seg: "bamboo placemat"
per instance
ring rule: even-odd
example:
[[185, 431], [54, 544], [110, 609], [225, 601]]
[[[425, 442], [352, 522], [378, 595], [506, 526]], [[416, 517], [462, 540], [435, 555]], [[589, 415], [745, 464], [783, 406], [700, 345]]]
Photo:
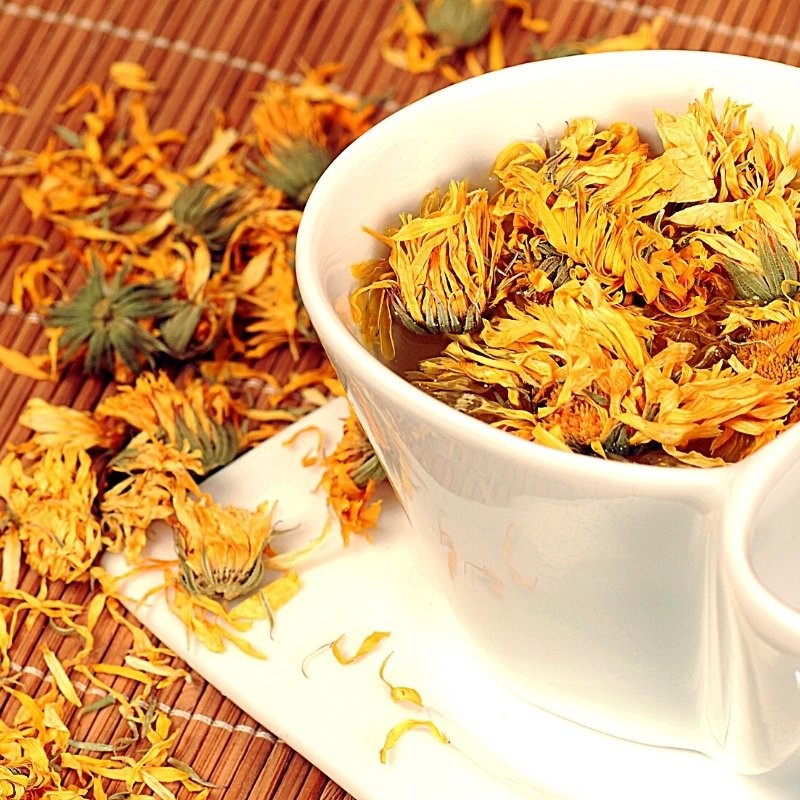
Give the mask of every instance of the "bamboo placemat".
[[[394, 0], [355, 3], [344, 0], [240, 0], [228, 3], [209, 0], [43, 0], [37, 4], [0, 1], [0, 80], [18, 87], [27, 115], [0, 117], [0, 156], [15, 149], [39, 149], [46, 140], [54, 106], [78, 84], [103, 81], [110, 64], [118, 60], [137, 61], [147, 68], [159, 88], [151, 108], [153, 128], [175, 127], [189, 134], [186, 158], [193, 156], [192, 141], [203, 141], [212, 124], [214, 109], [223, 109], [232, 126], [245, 131], [253, 96], [269, 77], [296, 79], [304, 65], [340, 62], [337, 83], [355, 95], [383, 97], [390, 110], [445, 84], [438, 75], [409, 75], [386, 64], [377, 43], [394, 10]], [[550, 30], [540, 38], [545, 47], [572, 40], [631, 33], [643, 22], [661, 21], [660, 47], [734, 52], [795, 64], [800, 63], [800, 5], [776, 0], [540, 0], [534, 3], [536, 15], [550, 21]], [[223, 799], [338, 800], [350, 795], [232, 704], [197, 674], [189, 685], [175, 685], [157, 698], [181, 732], [172, 752], [216, 786], [210, 797]], [[21, 441], [28, 435], [16, 422], [27, 399], [36, 396], [78, 408], [92, 408], [109, 388], [100, 380], [74, 375], [54, 385], [22, 378], [0, 369], [0, 444]], [[42, 350], [45, 342], [40, 318], [11, 304], [13, 266], [31, 254], [24, 248], [0, 252], [0, 344], [29, 353]], [[11, 664], [29, 693], [36, 694], [48, 677], [39, 647], [42, 642], [66, 659], [78, 646], [39, 620], [14, 645]], [[10, 181], [0, 195], [0, 234], [28, 230], [44, 236], [53, 234], [40, 224], [30, 222]], [[120, 661], [131, 642], [124, 630], [105, 630], [98, 638], [97, 660]], [[115, 716], [89, 715], [77, 722], [76, 737], [88, 740], [111, 740], [117, 732], [102, 729]], [[531, 35], [509, 26], [506, 45], [509, 64], [530, 59]], [[90, 595], [86, 583], [50, 589], [65, 600], [81, 603]], [[268, 367], [278, 374], [293, 367], [287, 353], [272, 356]], [[39, 576], [23, 571], [20, 587], [34, 593]], [[12, 714], [10, 701], [3, 700], [0, 717]], [[113, 684], [125, 692], [125, 678]]]

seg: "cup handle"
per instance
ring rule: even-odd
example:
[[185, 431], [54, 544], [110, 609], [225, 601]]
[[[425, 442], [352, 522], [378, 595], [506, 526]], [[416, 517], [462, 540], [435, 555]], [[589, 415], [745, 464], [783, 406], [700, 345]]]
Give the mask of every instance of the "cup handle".
[[711, 585], [709, 618], [717, 629], [708, 633], [706, 692], [707, 726], [718, 758], [740, 773], [759, 774], [779, 766], [800, 751], [800, 528], [795, 497], [800, 481], [800, 462], [796, 458], [799, 429], [788, 432], [742, 464], [732, 483], [717, 559], [709, 559], [717, 574]]

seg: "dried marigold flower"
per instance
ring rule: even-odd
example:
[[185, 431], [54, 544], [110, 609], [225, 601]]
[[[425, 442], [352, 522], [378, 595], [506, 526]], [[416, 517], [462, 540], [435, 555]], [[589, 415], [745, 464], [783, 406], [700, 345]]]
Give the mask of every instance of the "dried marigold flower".
[[133, 456], [142, 443], [150, 441], [162, 442], [172, 447], [175, 451], [193, 453], [199, 460], [203, 474], [232, 461], [239, 451], [239, 426], [244, 410], [222, 383], [214, 383], [201, 378], [186, 379], [178, 385], [164, 372], [153, 373], [148, 372], [139, 376], [133, 386], [120, 386], [118, 393], [105, 398], [94, 411], [98, 419], [110, 418], [123, 421], [141, 434], [130, 442], [125, 451], [117, 456], [115, 463], [119, 467]]
[[418, 216], [402, 215], [400, 227], [383, 234], [373, 234], [389, 248], [388, 256], [380, 262], [386, 269], [354, 294], [357, 303], [360, 295], [366, 295], [366, 304], [386, 304], [396, 318], [410, 330], [417, 333], [446, 334], [464, 333], [478, 326], [485, 311], [496, 299], [496, 268], [503, 237], [502, 229], [492, 224], [487, 191], [482, 189], [468, 191], [465, 181], [452, 181], [445, 195], [435, 190], [425, 197]]
[[778, 384], [797, 379], [800, 375], [800, 320], [795, 319], [790, 322], [775, 322], [755, 323], [750, 330], [746, 331], [744, 341], [735, 343], [733, 352], [738, 360], [747, 368], [762, 376], [771, 380]]
[[551, 431], [557, 428], [560, 436], [571, 449], [580, 450], [602, 441], [606, 432], [608, 415], [601, 403], [587, 395], [572, 395], [566, 404], [557, 407], [543, 419], [543, 425]]
[[401, 0], [397, 13], [382, 34], [381, 53], [385, 61], [395, 67], [417, 74], [430, 72], [437, 68], [446, 57], [452, 54], [454, 47], [441, 44], [436, 46], [429, 41], [428, 28], [423, 15], [414, 0]]
[[781, 298], [794, 296], [800, 288], [797, 258], [790, 253], [787, 247], [777, 240], [775, 233], [761, 225], [757, 237], [757, 251], [760, 271], [756, 272], [730, 258], [724, 258], [722, 263], [735, 288], [737, 296], [741, 299], [762, 303], [767, 303]]
[[[548, 21], [533, 16], [530, 0], [431, 0], [421, 3], [416, 0], [401, 0], [397, 13], [381, 35], [381, 56], [391, 65], [415, 74], [437, 71], [447, 80], [455, 83], [466, 77], [455, 64], [454, 57], [463, 57], [464, 72], [468, 75], [481, 75], [487, 70], [496, 70], [507, 66], [503, 33], [505, 21], [499, 13], [501, 6], [518, 13], [517, 24], [525, 30], [537, 33], [544, 33], [549, 27]], [[483, 66], [478, 52], [485, 49], [487, 66]]]
[[294, 269], [294, 250], [301, 213], [293, 209], [266, 209], [255, 213], [238, 228], [231, 240], [224, 263], [231, 273], [231, 281], [237, 296], [236, 314], [230, 327], [231, 341], [235, 350], [251, 361], [261, 358], [283, 345], [288, 345], [294, 356], [298, 356], [301, 344], [317, 341], [308, 316], [304, 308], [298, 291]]
[[270, 82], [261, 95], [251, 114], [257, 137], [259, 150], [263, 159], [262, 165], [253, 166], [254, 171], [261, 176], [266, 184], [280, 189], [291, 202], [302, 206], [322, 173], [331, 163], [333, 156], [329, 148], [324, 123], [324, 116], [319, 106], [289, 85], [281, 82]]
[[174, 512], [169, 520], [175, 530], [175, 541], [179, 559], [181, 584], [191, 593], [228, 600], [249, 594], [260, 585], [263, 575], [268, 546], [273, 534], [272, 509], [268, 504], [261, 505], [254, 511], [217, 504], [208, 494], [197, 497], [181, 494], [173, 499]]
[[[664, 451], [687, 464], [710, 465], [709, 460], [715, 458], [717, 464], [738, 460], [772, 438], [785, 427], [785, 418], [793, 406], [792, 396], [800, 385], [798, 378], [777, 384], [735, 363], [720, 360], [708, 368], [691, 368], [686, 355], [693, 347], [687, 343], [670, 343], [646, 362], [637, 383], [637, 391], [624, 401], [616, 419], [631, 428], [630, 444], [636, 446], [645, 443], [660, 445]], [[732, 434], [736, 434], [734, 447], [730, 447]]]
[[199, 236], [211, 250], [220, 252], [224, 250], [228, 240], [236, 227], [246, 216], [243, 206], [244, 193], [241, 187], [221, 189], [203, 181], [196, 181], [188, 184], [179, 191], [172, 204], [172, 214], [178, 233], [190, 238]]
[[135, 562], [146, 545], [148, 532], [154, 522], [167, 520], [173, 514], [173, 498], [181, 492], [200, 493], [195, 476], [203, 473], [203, 466], [199, 452], [176, 448], [173, 444], [151, 439], [143, 432], [129, 442], [128, 447], [112, 459], [109, 465], [108, 485], [104, 490], [99, 505], [99, 512], [108, 549], [113, 552], [123, 552], [129, 562]]
[[116, 269], [110, 278], [106, 278], [106, 269], [97, 252], [90, 251], [91, 268], [86, 284], [71, 299], [59, 301], [50, 308], [46, 315], [46, 326], [63, 330], [59, 334], [60, 358], [62, 365], [81, 358], [85, 372], [92, 374], [114, 371], [119, 362], [137, 374], [146, 366], [153, 367], [157, 356], [166, 352], [166, 346], [152, 330], [153, 323], [175, 312], [173, 301], [177, 288], [172, 280], [160, 279], [147, 282], [126, 282], [128, 268], [123, 266]]
[[44, 450], [34, 459], [25, 459], [9, 452], [0, 464], [0, 498], [4, 501], [6, 510], [4, 527], [15, 531], [21, 542], [26, 561], [31, 568], [52, 580], [74, 581], [87, 579], [89, 571], [104, 544], [102, 527], [92, 512], [98, 489], [91, 458], [86, 452], [74, 447], [66, 446]]
[[97, 420], [125, 423], [129, 434], [125, 446], [111, 456], [108, 466], [110, 473], [109, 486], [105, 487], [99, 506], [109, 548], [124, 551], [129, 558], [135, 558], [144, 546], [148, 528], [155, 520], [165, 520], [173, 514], [173, 497], [180, 493], [199, 493], [197, 479], [232, 460], [239, 452], [242, 442], [240, 427], [242, 409], [223, 385], [198, 378], [176, 384], [164, 373], [147, 373], [141, 375], [132, 386], [120, 386], [118, 393], [105, 398], [94, 412]]
[[381, 506], [380, 500], [372, 500], [377, 487], [386, 477], [384, 469], [353, 410], [344, 421], [342, 436], [331, 454], [324, 459], [325, 468], [321, 483], [329, 504], [339, 520], [342, 538], [346, 544], [352, 533], [366, 534], [377, 522]]

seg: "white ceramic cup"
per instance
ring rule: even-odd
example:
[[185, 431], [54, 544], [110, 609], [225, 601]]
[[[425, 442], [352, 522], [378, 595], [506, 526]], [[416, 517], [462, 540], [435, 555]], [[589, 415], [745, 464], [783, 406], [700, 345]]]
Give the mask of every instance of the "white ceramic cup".
[[612, 462], [549, 449], [496, 430], [433, 399], [402, 380], [362, 347], [349, 313], [350, 266], [379, 252], [363, 225], [380, 230], [396, 222], [400, 212], [415, 211], [424, 193], [457, 177], [486, 185], [491, 161], [510, 141], [560, 135], [567, 120], [587, 115], [606, 125], [619, 120], [638, 125], [654, 143], [653, 108], [679, 113], [711, 87], [718, 103], [727, 98], [752, 104], [749, 120], [787, 136], [800, 121], [800, 69], [772, 62], [724, 54], [652, 51], [578, 56], [514, 67], [457, 84], [416, 102], [375, 126], [340, 155], [320, 179], [305, 208], [297, 244], [297, 273], [302, 296], [313, 323], [377, 451], [424, 550], [425, 557], [464, 628], [496, 676], [529, 701], [572, 720], [630, 740], [702, 751], [747, 774], [774, 768], [800, 749], [800, 538], [795, 520], [796, 487], [800, 485], [800, 427], [792, 429], [738, 465], [712, 469], [684, 469]]

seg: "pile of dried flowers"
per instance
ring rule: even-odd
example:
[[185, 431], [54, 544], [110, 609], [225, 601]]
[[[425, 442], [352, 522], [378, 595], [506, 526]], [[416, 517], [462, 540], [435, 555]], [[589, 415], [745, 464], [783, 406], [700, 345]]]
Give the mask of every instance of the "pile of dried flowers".
[[[176, 782], [202, 798], [209, 788], [188, 766], [172, 761], [170, 719], [155, 702], [156, 692], [189, 675], [122, 614], [120, 586], [96, 564], [101, 552], [123, 552], [134, 568], [165, 570], [167, 601], [190, 633], [215, 652], [232, 643], [256, 657], [265, 657], [241, 634], [285, 604], [301, 587], [294, 567], [304, 553], [274, 551], [272, 509], [223, 507], [202, 489], [202, 478], [325, 402], [340, 387], [317, 342], [299, 298], [294, 275], [294, 242], [306, 195], [332, 158], [376, 119], [378, 107], [353, 100], [331, 87], [332, 67], [310, 71], [298, 85], [269, 81], [251, 109], [252, 134], [240, 134], [218, 117], [210, 140], [197, 161], [179, 164], [185, 136], [177, 130], [152, 131], [146, 101], [155, 86], [137, 64], [114, 63], [106, 85], [82, 85], [56, 110], [78, 124], [57, 124], [43, 151], [12, 153], [0, 171], [17, 182], [21, 199], [33, 218], [52, 225], [57, 245], [29, 236], [6, 236], [4, 246], [28, 245], [37, 254], [15, 268], [12, 302], [41, 314], [49, 344], [47, 352], [31, 355], [6, 348], [0, 350], [0, 364], [24, 376], [55, 382], [79, 371], [111, 382], [111, 391], [90, 411], [32, 398], [18, 420], [31, 433], [25, 441], [9, 446], [0, 463], [2, 598], [0, 609], [0, 687], [17, 709], [0, 730], [0, 796], [103, 797], [111, 784], [173, 798], [165, 783]], [[9, 654], [15, 640], [41, 617], [84, 643], [63, 663], [46, 644], [40, 648], [52, 681], [44, 695], [27, 694]], [[329, 453], [325, 488], [333, 511], [348, 520], [342, 538], [375, 524], [380, 506], [369, 502], [374, 482], [355, 489], [346, 466]], [[84, 703], [72, 683], [77, 677], [113, 705], [130, 731], [109, 743], [75, 739], [65, 710], [100, 711]], [[127, 627], [134, 640], [124, 665], [93, 663], [94, 629], [102, 622]], [[142, 559], [150, 529], [161, 522], [169, 525], [175, 540], [177, 571]], [[93, 582], [88, 607], [50, 598], [50, 588]], [[143, 688], [129, 698], [105, 682], [108, 675], [133, 679]], [[283, 351], [294, 368], [280, 380], [263, 365]], [[34, 596], [20, 587], [23, 564], [43, 577]], [[14, 91], [6, 90], [7, 113], [19, 113]]]
[[[174, 532], [178, 568], [166, 577], [170, 605], [189, 630], [213, 651], [233, 643], [256, 657], [263, 657], [240, 633], [287, 602], [301, 586], [293, 567], [304, 553], [275, 553], [271, 509], [223, 508], [201, 489], [202, 478], [341, 391], [300, 302], [294, 277], [294, 242], [304, 203], [316, 180], [338, 152], [374, 122], [382, 111], [333, 88], [334, 65], [311, 70], [298, 85], [269, 80], [254, 102], [247, 136], [229, 126], [221, 112], [201, 156], [187, 164], [180, 159], [187, 135], [176, 129], [152, 130], [147, 105], [156, 85], [140, 65], [121, 61], [111, 66], [107, 82], [82, 85], [57, 108], [53, 134], [40, 151], [6, 153], [0, 176], [14, 179], [31, 217], [56, 231], [52, 241], [13, 232], [0, 238], [0, 248], [28, 247], [36, 255], [16, 265], [11, 299], [15, 307], [40, 314], [49, 345], [37, 355], [0, 346], [0, 367], [37, 380], [56, 382], [81, 371], [110, 383], [111, 392], [89, 411], [32, 398], [18, 421], [31, 432], [25, 442], [9, 445], [1, 461], [0, 688], [14, 717], [0, 722], [0, 797], [45, 798], [133, 796], [173, 798], [172, 783], [202, 799], [212, 787], [169, 753], [176, 737], [157, 692], [191, 678], [174, 656], [158, 646], [123, 612], [119, 584], [96, 564], [102, 551], [123, 551], [136, 569], [164, 569], [141, 559], [150, 526], [167, 523]], [[449, 81], [506, 65], [502, 30], [508, 19], [537, 35], [548, 25], [533, 15], [529, 0], [432, 0], [425, 9], [404, 1], [381, 46], [387, 61], [412, 72], [437, 71]], [[381, 509], [373, 494], [384, 473], [355, 417], [349, 418], [337, 450], [315, 456], [324, 466], [323, 488], [345, 540], [374, 527]], [[32, 691], [11, 654], [20, 637], [46, 625], [78, 644], [58, 655], [44, 642], [38, 647], [49, 673], [46, 691]], [[96, 631], [108, 623], [128, 634], [132, 643], [123, 665], [94, 659]], [[103, 719], [103, 730], [124, 730], [110, 742], [76, 738], [81, 719], [114, 713], [119, 723]], [[26, 114], [14, 86], [0, 88], [0, 114]], [[655, 31], [644, 30], [612, 43], [613, 48], [656, 46]], [[266, 358], [287, 352], [293, 369], [283, 381], [264, 368]], [[68, 584], [93, 587], [85, 604], [58, 599]], [[390, 731], [381, 759], [405, 729], [420, 723], [411, 720]], [[134, 692], [115, 689], [115, 677], [133, 682]], [[408, 699], [404, 687], [390, 687], [394, 698]], [[41, 575], [37, 590], [29, 591], [31, 572]], [[270, 569], [280, 574], [264, 586], [264, 573]], [[573, 52], [604, 45], [578, 42]]]
[[[16, 267], [12, 301], [41, 312], [50, 341], [49, 352], [31, 356], [7, 350], [0, 355], [4, 364], [25, 374], [51, 379], [76, 366], [91, 375], [112, 375], [117, 391], [88, 413], [33, 400], [20, 418], [34, 433], [28, 442], [10, 449], [3, 462], [4, 499], [8, 508], [4, 539], [22, 541], [29, 562], [51, 578], [69, 580], [84, 576], [101, 548], [122, 549], [132, 559], [139, 555], [150, 522], [176, 518], [175, 497], [206, 502], [195, 481], [319, 405], [335, 386], [335, 375], [318, 346], [296, 289], [293, 246], [305, 196], [334, 155], [367, 127], [379, 112], [373, 104], [359, 104], [330, 87], [331, 67], [309, 72], [299, 85], [269, 81], [252, 108], [253, 133], [243, 136], [218, 119], [211, 141], [195, 163], [178, 166], [178, 152], [185, 138], [178, 130], [151, 131], [145, 100], [154, 85], [139, 65], [118, 62], [111, 67], [108, 86], [83, 85], [57, 109], [61, 114], [80, 109], [80, 124], [74, 129], [60, 125], [41, 153], [17, 153], [17, 161], [1, 171], [18, 179], [22, 200], [34, 218], [49, 221], [67, 241], [54, 252], [42, 241], [40, 255]], [[281, 382], [262, 367], [265, 356], [287, 349], [300, 369]], [[57, 500], [85, 522], [60, 519], [63, 536], [47, 539], [49, 506]], [[61, 278], [77, 261], [85, 269], [86, 280], [74, 289], [61, 286]], [[66, 545], [73, 539], [83, 542], [79, 557]], [[67, 549], [69, 565], [51, 554]]]
[[[103, 572], [97, 570], [98, 589], [87, 606], [47, 598], [46, 581], [35, 595], [18, 589], [4, 591], [4, 604], [0, 606], [0, 652], [3, 674], [0, 687], [5, 699], [4, 718], [0, 723], [0, 796], [11, 798], [48, 798], [52, 800], [82, 797], [107, 798], [110, 787], [118, 787], [123, 796], [132, 797], [148, 793], [166, 800], [174, 800], [175, 794], [166, 784], [179, 786], [200, 800], [208, 796], [211, 785], [169, 753], [178, 735], [169, 716], [158, 702], [158, 693], [175, 684], [189, 680], [189, 674], [170, 653], [155, 645], [144, 631], [129, 622]], [[72, 654], [59, 657], [45, 642], [39, 645], [51, 681], [44, 692], [29, 691], [22, 674], [14, 674], [8, 652], [17, 635], [35, 636], [43, 622], [79, 644]], [[131, 645], [123, 664], [98, 661], [95, 631], [110, 620], [119, 630], [130, 635]], [[111, 736], [101, 740], [77, 738], [77, 731], [93, 730], [95, 719]], [[123, 692], [112, 685], [115, 676], [126, 680], [136, 688]], [[16, 704], [16, 711], [9, 717], [6, 713]]]
[[726, 99], [718, 112], [710, 91], [680, 115], [655, 111], [655, 126], [664, 149], [655, 155], [633, 126], [621, 120], [604, 129], [589, 118], [574, 119], [547, 149], [534, 141], [516, 142], [501, 151], [492, 167], [495, 193], [454, 180], [446, 191], [426, 195], [418, 214], [401, 214], [399, 226], [377, 236], [386, 247], [385, 256], [356, 268], [364, 283], [352, 299], [367, 334], [392, 357], [391, 320], [422, 336], [440, 336], [441, 354], [421, 360], [407, 378], [435, 397], [502, 430], [560, 449], [648, 463], [713, 466], [740, 460], [798, 419], [800, 304], [797, 299], [800, 274], [798, 161], [778, 132], [757, 130], [747, 119], [747, 107]]

